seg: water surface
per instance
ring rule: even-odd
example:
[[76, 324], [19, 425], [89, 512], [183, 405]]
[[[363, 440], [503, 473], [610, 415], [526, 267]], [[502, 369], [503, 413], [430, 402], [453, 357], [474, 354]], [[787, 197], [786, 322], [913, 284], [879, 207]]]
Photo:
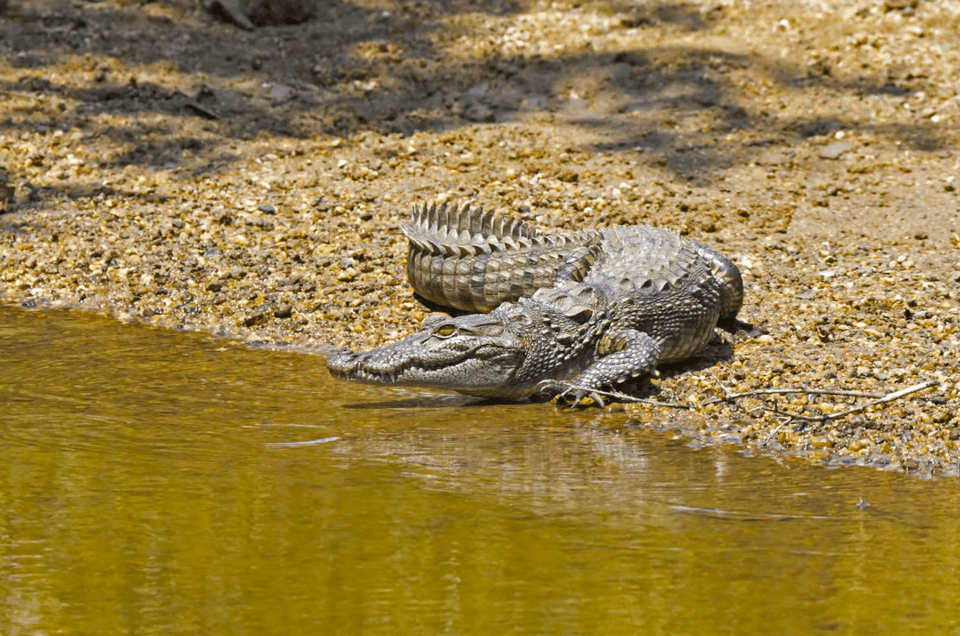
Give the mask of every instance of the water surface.
[[859, 468], [829, 469], [795, 460], [744, 456], [735, 448], [693, 448], [671, 434], [632, 427], [622, 415], [555, 411], [551, 405], [478, 405], [465, 398], [331, 381], [318, 358], [301, 353], [254, 350], [202, 335], [163, 331], [70, 312], [31, 312], [0, 305], [0, 635], [20, 634], [837, 634], [960, 633], [960, 518], [957, 479], [924, 480]]

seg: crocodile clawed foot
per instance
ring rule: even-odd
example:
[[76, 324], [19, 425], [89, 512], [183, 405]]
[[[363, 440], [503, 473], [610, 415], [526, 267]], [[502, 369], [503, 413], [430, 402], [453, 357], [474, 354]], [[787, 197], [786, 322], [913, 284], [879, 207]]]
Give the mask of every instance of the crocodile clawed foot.
[[601, 409], [605, 407], [605, 400], [596, 392], [586, 388], [573, 385], [567, 382], [556, 380], [544, 380], [538, 385], [539, 393], [555, 394], [552, 400], [553, 404], [561, 404], [570, 408], [595, 406]]

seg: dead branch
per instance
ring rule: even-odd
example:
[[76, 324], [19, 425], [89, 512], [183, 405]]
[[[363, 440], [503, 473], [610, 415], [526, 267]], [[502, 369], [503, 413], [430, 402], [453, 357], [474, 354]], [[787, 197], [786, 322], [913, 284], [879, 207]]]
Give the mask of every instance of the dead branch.
[[936, 385], [938, 381], [928, 380], [898, 391], [889, 393], [871, 401], [837, 413], [822, 414], [818, 416], [801, 416], [801, 418], [819, 422], [827, 421], [841, 418], [864, 410], [868, 408], [895, 400], [931, 387]]
[[707, 406], [724, 402], [732, 402], [739, 399], [752, 397], [789, 394], [824, 395], [863, 398], [870, 398], [870, 401], [860, 404], [839, 412], [810, 415], [785, 411], [779, 408], [761, 407], [787, 419], [784, 423], [793, 420], [817, 423], [839, 419], [865, 410], [871, 407], [887, 403], [935, 386], [938, 382], [934, 380], [927, 380], [900, 390], [884, 394], [869, 393], [856, 391], [833, 389], [816, 389], [794, 388], [761, 389], [738, 393], [729, 393], [721, 383], [726, 396], [709, 400], [695, 406], [665, 403], [642, 399], [615, 392], [595, 391], [596, 393], [628, 402], [637, 402], [663, 407], [689, 409], [700, 409]]
[[826, 389], [817, 389], [788, 388], [784, 389], [761, 389], [738, 393], [728, 393], [723, 397], [717, 398], [704, 402], [702, 406], [708, 406], [716, 403], [733, 401], [737, 399], [767, 395], [797, 394], [816, 395], [825, 395], [870, 398], [876, 399], [885, 397], [885, 395], [879, 394], [844, 390]]

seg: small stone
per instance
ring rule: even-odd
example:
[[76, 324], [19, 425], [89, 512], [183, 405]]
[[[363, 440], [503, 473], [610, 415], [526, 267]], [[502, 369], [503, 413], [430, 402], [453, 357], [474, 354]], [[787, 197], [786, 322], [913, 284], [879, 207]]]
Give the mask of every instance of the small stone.
[[841, 142], [837, 141], [829, 144], [820, 149], [819, 155], [821, 158], [833, 160], [839, 159], [844, 153], [852, 149], [851, 145], [845, 142]]
[[818, 449], [826, 448], [830, 448], [834, 446], [834, 442], [829, 438], [825, 436], [812, 436], [809, 440], [810, 447]]
[[255, 28], [245, 13], [237, 0], [206, 0], [204, 3], [205, 8], [213, 15], [223, 20], [232, 22], [236, 25], [246, 30], [252, 30]]
[[269, 97], [273, 103], [281, 103], [290, 100], [293, 96], [293, 90], [288, 86], [280, 84], [276, 84], [271, 89], [269, 93]]
[[248, 314], [242, 319], [241, 324], [245, 327], [252, 328], [264, 324], [269, 320], [270, 314], [266, 311], [262, 309], [257, 309]]
[[471, 103], [464, 109], [463, 113], [464, 117], [470, 121], [482, 123], [491, 123], [495, 121], [495, 113], [488, 107], [479, 103]]
[[337, 277], [339, 281], [344, 282], [350, 282], [356, 279], [358, 273], [356, 269], [352, 267], [349, 267], [339, 273]]

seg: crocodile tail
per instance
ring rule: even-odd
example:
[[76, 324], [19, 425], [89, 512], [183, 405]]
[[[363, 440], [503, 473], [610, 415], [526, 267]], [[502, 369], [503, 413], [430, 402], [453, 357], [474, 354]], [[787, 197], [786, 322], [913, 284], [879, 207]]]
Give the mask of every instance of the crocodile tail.
[[531, 295], [538, 289], [552, 286], [557, 276], [565, 267], [573, 249], [586, 239], [579, 233], [564, 236], [544, 235], [521, 220], [500, 215], [467, 205], [445, 204], [414, 207], [410, 223], [401, 226], [409, 241], [407, 272], [410, 283], [421, 297], [443, 306], [468, 311], [488, 312], [504, 302], [512, 302]]
[[529, 226], [520, 219], [499, 215], [491, 211], [485, 213], [481, 207], [474, 208], [468, 203], [461, 207], [455, 203], [449, 205], [445, 203], [419, 207], [414, 205], [410, 224], [401, 224], [401, 229], [410, 241], [423, 251], [451, 255], [470, 253], [489, 253], [495, 250], [530, 248], [532, 238], [539, 236], [539, 232]]

